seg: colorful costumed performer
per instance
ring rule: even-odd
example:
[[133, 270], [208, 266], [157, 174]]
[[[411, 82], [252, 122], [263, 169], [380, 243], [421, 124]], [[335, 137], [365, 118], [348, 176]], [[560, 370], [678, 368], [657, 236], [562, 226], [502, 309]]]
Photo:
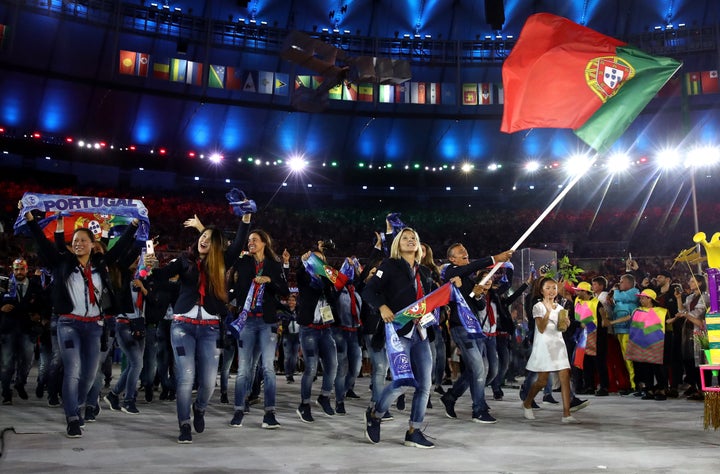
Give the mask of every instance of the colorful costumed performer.
[[[720, 260], [720, 232], [716, 232], [708, 243], [705, 233], [699, 232], [693, 238], [694, 242], [702, 244], [706, 250], [709, 268], [707, 269], [709, 301], [709, 308], [706, 314], [706, 321], [708, 337], [708, 349], [705, 353], [709, 355], [707, 363], [716, 365], [720, 364]], [[720, 426], [720, 387], [706, 387], [705, 398], [704, 429], [708, 429], [711, 424], [716, 431]], [[717, 375], [717, 371], [713, 371], [713, 375]]]
[[[644, 289], [638, 296], [640, 306], [633, 312], [627, 348], [626, 357], [634, 362], [637, 379], [643, 382], [645, 393], [642, 399], [649, 399], [666, 400], [665, 390], [667, 385], [667, 376], [662, 368], [665, 334], [665, 322], [667, 314], [667, 309], [655, 305], [657, 296], [654, 290]], [[654, 386], [655, 390], [651, 393]]]

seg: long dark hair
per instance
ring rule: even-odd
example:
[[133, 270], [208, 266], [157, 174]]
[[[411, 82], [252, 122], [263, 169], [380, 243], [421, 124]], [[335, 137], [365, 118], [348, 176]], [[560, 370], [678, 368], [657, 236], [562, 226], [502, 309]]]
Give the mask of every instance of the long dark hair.
[[273, 249], [273, 243], [272, 239], [269, 234], [265, 231], [261, 229], [255, 229], [250, 231], [249, 235], [255, 234], [259, 236], [261, 241], [265, 244], [264, 251], [263, 251], [265, 258], [269, 258], [276, 261], [280, 261], [280, 259]]
[[[208, 230], [211, 231], [210, 236], [210, 248], [206, 257], [201, 263], [206, 274], [213, 292], [218, 299], [227, 303], [227, 294], [225, 280], [226, 271], [224, 253], [224, 239], [220, 230], [212, 226], [208, 226], [202, 231], [201, 235]], [[199, 253], [197, 249], [197, 244], [191, 249], [196, 261], [199, 257]]]

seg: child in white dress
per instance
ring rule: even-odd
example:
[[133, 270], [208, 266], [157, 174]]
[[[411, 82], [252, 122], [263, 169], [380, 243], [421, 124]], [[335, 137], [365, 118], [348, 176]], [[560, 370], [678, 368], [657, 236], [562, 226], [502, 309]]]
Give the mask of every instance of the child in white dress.
[[579, 421], [570, 414], [570, 403], [571, 399], [570, 386], [570, 366], [567, 351], [562, 333], [569, 325], [567, 313], [555, 300], [558, 293], [558, 286], [556, 281], [551, 278], [544, 278], [541, 284], [541, 289], [543, 300], [533, 305], [532, 316], [535, 321], [535, 332], [532, 350], [526, 367], [528, 371], [538, 372], [538, 377], [536, 381], [531, 387], [523, 405], [523, 409], [525, 418], [531, 420], [535, 419], [533, 411], [529, 405], [539, 391], [545, 387], [550, 372], [558, 372], [560, 381], [563, 405], [563, 415], [561, 421], [565, 423], [579, 423]]

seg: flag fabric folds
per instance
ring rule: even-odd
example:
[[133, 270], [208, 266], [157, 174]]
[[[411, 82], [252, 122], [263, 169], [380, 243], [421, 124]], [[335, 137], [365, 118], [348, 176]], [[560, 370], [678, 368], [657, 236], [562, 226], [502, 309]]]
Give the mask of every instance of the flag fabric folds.
[[303, 262], [306, 269], [311, 276], [315, 275], [321, 277], [325, 277], [334, 285], [337, 290], [341, 290], [348, 281], [348, 277], [340, 272], [336, 269], [326, 264], [317, 256], [313, 253], [311, 253], [307, 260]]
[[532, 128], [570, 128], [582, 140], [596, 150], [606, 149], [618, 138], [682, 64], [669, 58], [651, 56], [623, 42], [577, 24], [563, 17], [545, 13], [529, 16], [520, 34], [518, 41], [503, 65], [504, 110], [501, 131], [509, 133]]
[[426, 314], [430, 313], [436, 308], [446, 305], [450, 300], [452, 283], [446, 283], [439, 288], [429, 293], [424, 297], [399, 311], [395, 313], [395, 318], [393, 322], [397, 328], [401, 328], [410, 321], [421, 318]]
[[15, 235], [23, 232], [26, 225], [25, 213], [35, 210], [53, 214], [37, 222], [50, 239], [56, 227], [57, 213], [65, 217], [66, 240], [71, 240], [72, 234], [76, 228], [85, 227], [91, 230], [97, 238], [108, 237], [112, 241], [113, 237], [119, 237], [131, 220], [137, 218], [139, 223], [136, 239], [143, 242], [149, 239], [149, 225], [148, 212], [142, 201], [134, 199], [120, 199], [104, 197], [96, 197], [25, 193], [22, 198], [22, 208], [14, 225]]

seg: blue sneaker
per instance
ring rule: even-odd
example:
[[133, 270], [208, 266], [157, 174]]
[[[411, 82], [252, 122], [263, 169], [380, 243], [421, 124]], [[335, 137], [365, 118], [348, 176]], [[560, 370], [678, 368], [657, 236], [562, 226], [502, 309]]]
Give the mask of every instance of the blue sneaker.
[[365, 436], [371, 443], [375, 444], [379, 443], [380, 439], [380, 427], [381, 419], [372, 416], [372, 411], [369, 407], [365, 414]]
[[445, 408], [445, 413], [448, 418], [455, 419], [457, 418], [454, 408], [455, 404], [455, 401], [451, 400], [447, 393], [439, 398], [443, 404]]
[[320, 395], [316, 401], [317, 405], [321, 407], [326, 416], [331, 416], [335, 415], [335, 412], [331, 405], [329, 397], [327, 396]]
[[423, 434], [419, 429], [415, 429], [411, 434], [409, 430], [406, 432], [404, 444], [405, 446], [421, 448], [426, 449], [434, 448], [436, 446], [431, 441], [427, 440]]
[[305, 423], [313, 423], [314, 419], [311, 413], [311, 407], [309, 403], [301, 403], [296, 411], [301, 421]]
[[108, 404], [110, 410], [113, 411], [120, 411], [121, 407], [120, 408], [120, 403], [119, 396], [111, 391], [102, 399]]
[[473, 413], [472, 421], [477, 423], [490, 424], [496, 423], [496, 419], [490, 415], [488, 411], [481, 411]]

